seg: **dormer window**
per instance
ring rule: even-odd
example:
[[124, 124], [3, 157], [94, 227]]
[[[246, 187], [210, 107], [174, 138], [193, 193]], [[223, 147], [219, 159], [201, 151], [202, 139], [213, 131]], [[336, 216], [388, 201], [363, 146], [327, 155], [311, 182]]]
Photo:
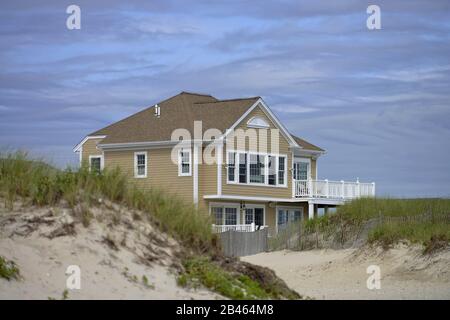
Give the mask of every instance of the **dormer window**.
[[266, 129], [270, 128], [270, 126], [267, 122], [266, 120], [261, 117], [253, 117], [247, 122], [247, 126], [251, 128]]

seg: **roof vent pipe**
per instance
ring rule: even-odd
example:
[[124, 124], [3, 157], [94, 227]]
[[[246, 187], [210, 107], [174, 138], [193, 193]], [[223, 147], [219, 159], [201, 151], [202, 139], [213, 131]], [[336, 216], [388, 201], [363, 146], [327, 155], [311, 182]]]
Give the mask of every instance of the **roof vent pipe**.
[[158, 117], [159, 119], [160, 115], [160, 108], [157, 103], [155, 106], [155, 112], [154, 110], [155, 114], [155, 117]]

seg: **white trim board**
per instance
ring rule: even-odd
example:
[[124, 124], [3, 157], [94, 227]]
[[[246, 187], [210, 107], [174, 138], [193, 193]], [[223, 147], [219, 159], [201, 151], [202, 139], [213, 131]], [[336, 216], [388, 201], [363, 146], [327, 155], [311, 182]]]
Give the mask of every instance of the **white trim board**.
[[278, 198], [266, 197], [250, 196], [228, 195], [206, 195], [202, 198], [209, 200], [224, 200], [249, 201], [270, 202], [306, 202], [309, 201], [305, 199], [285, 198]]
[[107, 136], [105, 135], [101, 135], [97, 136], [87, 136], [79, 143], [73, 148], [73, 152], [79, 152], [83, 145], [87, 140], [94, 139], [103, 139]]

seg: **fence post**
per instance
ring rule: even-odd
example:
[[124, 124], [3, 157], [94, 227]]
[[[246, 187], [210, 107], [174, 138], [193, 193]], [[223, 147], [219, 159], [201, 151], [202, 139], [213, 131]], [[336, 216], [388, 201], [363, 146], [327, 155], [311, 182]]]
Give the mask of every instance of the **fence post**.
[[313, 195], [313, 189], [312, 191], [313, 185], [311, 177], [308, 181], [309, 197], [312, 197]]
[[359, 198], [361, 196], [361, 192], [360, 187], [359, 177], [358, 176], [356, 181], [357, 185], [357, 197]]
[[341, 192], [342, 194], [341, 195], [343, 199], [345, 196], [345, 184], [344, 180], [341, 180]]
[[327, 179], [325, 179], [326, 186], [325, 190], [326, 188], [326, 198], [329, 198], [329, 180]]

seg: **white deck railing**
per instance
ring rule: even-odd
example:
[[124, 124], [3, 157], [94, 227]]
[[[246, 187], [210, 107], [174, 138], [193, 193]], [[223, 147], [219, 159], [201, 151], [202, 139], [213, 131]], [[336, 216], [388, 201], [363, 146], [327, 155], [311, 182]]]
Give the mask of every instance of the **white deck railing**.
[[294, 198], [320, 198], [343, 199], [353, 199], [363, 197], [375, 197], [375, 183], [361, 183], [358, 181], [352, 182], [321, 180], [294, 180]]
[[[219, 233], [228, 231], [233, 230], [231, 231], [248, 232], [252, 232], [256, 231], [257, 228], [254, 222], [253, 224], [249, 224], [229, 225], [217, 225], [213, 224], [212, 227], [214, 233]], [[265, 226], [260, 226], [261, 229], [265, 228]]]

